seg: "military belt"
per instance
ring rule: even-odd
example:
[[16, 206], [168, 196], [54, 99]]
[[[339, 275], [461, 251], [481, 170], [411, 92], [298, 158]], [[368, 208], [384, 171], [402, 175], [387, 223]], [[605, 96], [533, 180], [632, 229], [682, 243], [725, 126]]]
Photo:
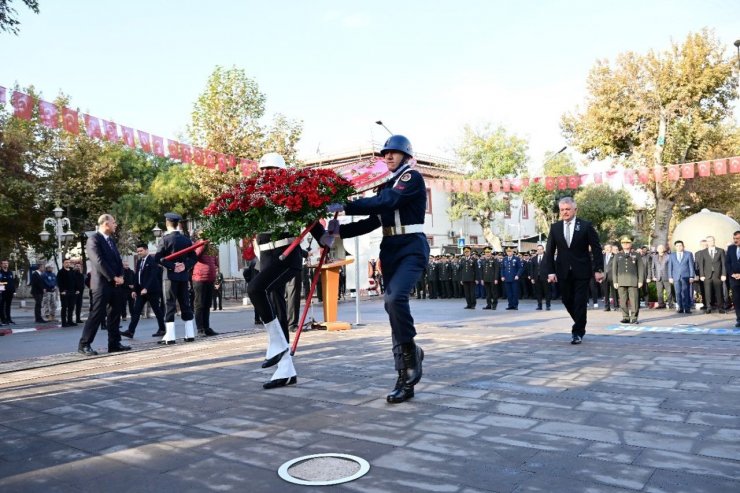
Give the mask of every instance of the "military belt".
[[407, 234], [419, 233], [423, 233], [424, 224], [411, 224], [413, 225], [393, 226], [386, 226], [382, 228], [383, 236], [391, 236]]

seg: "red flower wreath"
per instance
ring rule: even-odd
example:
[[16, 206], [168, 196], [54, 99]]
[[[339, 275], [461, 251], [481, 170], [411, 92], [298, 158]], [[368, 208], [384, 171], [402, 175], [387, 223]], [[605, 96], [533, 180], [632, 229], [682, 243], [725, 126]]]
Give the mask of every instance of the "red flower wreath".
[[278, 232], [286, 231], [299, 235], [303, 228], [318, 219], [329, 216], [325, 206], [331, 203], [343, 203], [356, 192], [350, 182], [332, 170], [315, 168], [309, 169], [286, 168], [266, 170], [244, 179], [232, 188], [215, 199], [202, 211], [206, 218], [204, 236], [213, 241], [220, 242], [232, 239], [248, 237], [261, 232]]

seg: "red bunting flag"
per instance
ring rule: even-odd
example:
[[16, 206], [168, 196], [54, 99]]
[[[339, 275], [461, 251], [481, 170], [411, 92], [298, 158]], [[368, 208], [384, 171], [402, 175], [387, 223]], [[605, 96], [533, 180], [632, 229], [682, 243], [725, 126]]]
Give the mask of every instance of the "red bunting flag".
[[711, 168], [710, 163], [709, 161], [702, 161], [697, 164], [699, 172], [699, 176], [702, 177], [706, 177], [710, 176], [710, 172]]
[[725, 175], [727, 174], [727, 160], [725, 159], [719, 159], [721, 160], [717, 160], [713, 161], [713, 166], [714, 174], [718, 176]]
[[490, 188], [492, 192], [497, 193], [501, 191], [501, 184], [500, 180], [496, 179], [494, 179], [490, 181]]
[[580, 176], [578, 175], [568, 176], [568, 188], [572, 189], [573, 190], [577, 189], [580, 185]]
[[64, 130], [75, 135], [79, 135], [79, 121], [78, 112], [69, 108], [65, 107], [62, 110], [62, 122]]
[[217, 164], [217, 160], [216, 153], [210, 150], [205, 150], [205, 156], [206, 158], [205, 163], [206, 167], [210, 168], [211, 169], [215, 168]]
[[556, 181], [554, 177], [548, 177], [550, 176], [546, 177], [545, 178], [545, 187], [547, 191], [552, 191], [555, 189]]
[[111, 121], [102, 120], [106, 140], [113, 143], [118, 143], [120, 139], [117, 128], [117, 124]]
[[633, 185], [635, 180], [635, 170], [631, 169], [625, 169], [624, 172], [624, 183], [631, 185]]
[[667, 168], [668, 179], [672, 181], [678, 181], [680, 177], [680, 170], [678, 165], [669, 165]]
[[82, 114], [85, 122], [86, 130], [87, 135], [91, 138], [95, 138], [102, 139], [102, 133], [99, 121], [97, 117], [92, 116], [88, 114]]
[[566, 190], [568, 185], [568, 177], [566, 176], [561, 176], [557, 177], [557, 185], [559, 190]]
[[507, 193], [511, 191], [511, 181], [508, 179], [502, 179], [501, 182], [501, 191]]
[[147, 153], [151, 153], [152, 149], [151, 144], [151, 135], [140, 130], [137, 131], [140, 145], [143, 151]]
[[241, 171], [244, 176], [248, 176], [252, 174], [257, 171], [257, 167], [258, 163], [252, 160], [247, 159], [243, 157], [240, 161]]
[[1, 86], [0, 87], [0, 106], [5, 106], [7, 101], [6, 90], [6, 88]]
[[521, 184], [521, 179], [519, 178], [514, 178], [511, 182], [511, 187], [512, 191], [516, 192], [520, 192], [522, 187]]
[[227, 166], [229, 168], [235, 168], [236, 166], [236, 157], [233, 155], [228, 155], [226, 156]]
[[193, 162], [197, 165], [202, 166], [205, 162], [205, 158], [203, 149], [199, 147], [193, 147]]
[[180, 154], [182, 162], [186, 164], [191, 164], [192, 160], [191, 149], [190, 145], [180, 144]]
[[650, 178], [650, 171], [648, 167], [644, 166], [637, 168], [637, 172], [638, 178], [640, 183], [646, 184], [649, 182]]
[[740, 173], [740, 157], [730, 158], [729, 168], [729, 172], [732, 173]]
[[692, 163], [688, 163], [681, 165], [681, 177], [684, 179], [693, 179], [694, 177], [694, 164]]
[[43, 100], [39, 100], [39, 117], [43, 125], [44, 125], [50, 128], [58, 128], [59, 120], [58, 107], [54, 104]]
[[593, 174], [593, 180], [595, 184], [602, 184], [603, 180], [602, 173], [600, 172], [598, 172]]
[[219, 171], [224, 172], [226, 172], [226, 156], [222, 153], [217, 153], [217, 162]]
[[160, 157], [165, 157], [164, 146], [164, 139], [158, 136], [152, 135], [151, 140], [154, 154]]
[[136, 147], [133, 128], [122, 126], [121, 127], [122, 139], [125, 145], [133, 149], [137, 148]]
[[180, 159], [180, 146], [179, 142], [168, 139], [167, 142], [168, 156], [172, 159]]
[[32, 116], [33, 102], [31, 96], [25, 94], [14, 90], [11, 100], [11, 103], [14, 109], [14, 116], [26, 120], [30, 120]]
[[445, 180], [443, 183], [444, 186], [444, 190], [449, 193], [450, 192], [452, 192], [452, 184], [450, 180]]
[[655, 179], [656, 182], [660, 182], [663, 180], [664, 172], [664, 167], [660, 165], [657, 165], [653, 167], [653, 172]]

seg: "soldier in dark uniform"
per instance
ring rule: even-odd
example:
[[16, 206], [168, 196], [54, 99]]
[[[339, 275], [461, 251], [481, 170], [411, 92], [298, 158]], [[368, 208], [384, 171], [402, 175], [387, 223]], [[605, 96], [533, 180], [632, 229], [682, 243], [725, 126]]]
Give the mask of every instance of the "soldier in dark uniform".
[[497, 289], [500, 276], [500, 265], [498, 261], [492, 254], [492, 250], [489, 246], [484, 249], [484, 256], [481, 260], [481, 277], [484, 284], [486, 304], [482, 309], [491, 309], [496, 310], [498, 302], [498, 293]]
[[476, 305], [475, 287], [476, 283], [480, 278], [480, 271], [478, 265], [478, 261], [471, 254], [472, 251], [470, 247], [464, 247], [464, 255], [460, 262], [460, 271], [461, 281], [466, 301], [465, 309], [475, 309]]
[[167, 256], [193, 245], [190, 238], [177, 229], [182, 217], [178, 214], [171, 212], [165, 214], [167, 232], [163, 238], [161, 245], [155, 256], [155, 262], [161, 265], [166, 269], [167, 275], [165, 286], [166, 311], [165, 318], [165, 334], [160, 343], [165, 344], [175, 344], [176, 335], [175, 326], [175, 317], [177, 305], [179, 305], [181, 318], [185, 323], [185, 342], [191, 342], [195, 340], [194, 316], [189, 295], [189, 272], [194, 266], [197, 261], [197, 255], [192, 251], [173, 260], [163, 260]]
[[427, 280], [429, 296], [429, 299], [437, 299], [438, 297], [439, 268], [439, 265], [436, 257], [431, 257], [427, 267]]
[[639, 290], [642, 286], [645, 278], [645, 264], [642, 260], [640, 252], [631, 250], [632, 244], [632, 239], [628, 236], [623, 236], [620, 241], [623, 250], [616, 257], [613, 261], [612, 270], [613, 284], [618, 291], [621, 305], [622, 317], [621, 323], [630, 323], [637, 324], [640, 306], [639, 297]]
[[449, 261], [448, 257], [445, 255], [441, 257], [439, 263], [439, 288], [440, 298], [445, 299], [450, 298], [450, 289], [448, 285], [449, 280], [450, 276], [450, 270]]
[[[349, 215], [370, 215], [365, 219], [339, 227], [339, 234], [343, 239], [367, 233], [382, 226], [383, 239], [380, 245], [380, 259], [382, 263], [385, 287], [385, 307], [391, 325], [395, 368], [399, 374], [394, 388], [387, 396], [387, 403], [399, 403], [414, 397], [414, 387], [421, 378], [424, 353], [414, 342], [416, 332], [409, 304], [409, 294], [428, 261], [429, 253], [429, 244], [424, 232], [424, 224], [427, 201], [426, 187], [421, 173], [411, 168], [410, 160], [413, 156], [412, 144], [405, 136], [393, 135], [386, 141], [381, 153], [393, 175], [387, 183], [379, 187], [376, 197], [361, 198], [344, 205], [344, 212]], [[330, 207], [329, 211], [340, 211], [342, 206]]]
[[0, 263], [0, 323], [5, 324], [16, 324], [12, 319], [11, 312], [12, 301], [16, 288], [16, 279], [12, 270], [9, 269], [9, 264], [8, 260], [3, 260]]
[[538, 244], [537, 250], [531, 261], [531, 282], [535, 290], [537, 302], [537, 310], [542, 310], [543, 302], [543, 297], [546, 304], [546, 310], [550, 311], [552, 298], [548, 278], [548, 274], [544, 268], [544, 263], [545, 259], [544, 254], [544, 246]]
[[524, 268], [522, 261], [518, 256], [514, 255], [514, 251], [513, 247], [507, 247], [506, 250], [507, 255], [503, 260], [501, 264], [501, 280], [504, 285], [508, 302], [507, 310], [518, 310], [519, 298], [519, 278], [522, 276]]

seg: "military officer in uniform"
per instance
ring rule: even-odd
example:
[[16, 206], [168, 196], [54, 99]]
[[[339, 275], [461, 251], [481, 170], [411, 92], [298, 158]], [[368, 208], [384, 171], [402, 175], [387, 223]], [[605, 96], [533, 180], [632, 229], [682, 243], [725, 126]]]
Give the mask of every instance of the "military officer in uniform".
[[440, 260], [439, 275], [440, 283], [440, 297], [444, 299], [448, 299], [452, 297], [451, 294], [450, 281], [451, 283], [451, 269], [449, 259], [449, 255], [444, 255]]
[[632, 239], [628, 236], [623, 236], [620, 241], [623, 250], [613, 259], [612, 270], [613, 285], [617, 289], [621, 305], [622, 317], [621, 323], [630, 323], [634, 324], [638, 323], [638, 318], [640, 305], [639, 296], [639, 290], [642, 286], [645, 278], [645, 264], [642, 260], [640, 252], [632, 250]]
[[477, 260], [471, 256], [472, 249], [466, 246], [464, 249], [464, 253], [463, 257], [460, 261], [460, 277], [466, 303], [465, 309], [475, 309], [476, 304], [475, 287], [476, 281], [480, 279], [480, 274]]
[[438, 283], [439, 285], [439, 261], [437, 257], [431, 258], [427, 267], [427, 276], [429, 295], [429, 299], [437, 299], [439, 296]]
[[501, 280], [504, 285], [508, 302], [507, 310], [518, 310], [519, 298], [519, 279], [522, 275], [524, 270], [524, 266], [521, 259], [515, 255], [513, 247], [506, 247], [506, 255], [501, 264]]
[[499, 282], [500, 274], [500, 266], [496, 258], [492, 254], [492, 250], [489, 246], [484, 249], [484, 255], [481, 261], [481, 277], [484, 284], [486, 304], [482, 309], [491, 309], [496, 310], [498, 302], [498, 293], [497, 286]]
[[179, 214], [170, 212], [165, 214], [167, 232], [163, 238], [162, 243], [155, 256], [155, 262], [163, 266], [166, 270], [165, 293], [166, 304], [165, 323], [165, 334], [160, 344], [175, 344], [176, 335], [175, 324], [176, 305], [179, 305], [181, 317], [185, 324], [185, 342], [191, 342], [195, 341], [194, 317], [188, 290], [189, 278], [189, 272], [194, 266], [197, 260], [197, 255], [192, 251], [173, 260], [167, 260], [163, 258], [193, 245], [191, 240], [178, 229], [179, 224], [182, 219]]
[[414, 396], [414, 387], [421, 378], [424, 353], [414, 340], [416, 333], [409, 303], [409, 295], [427, 263], [429, 255], [429, 244], [424, 232], [424, 224], [427, 202], [427, 190], [422, 175], [411, 167], [413, 152], [410, 141], [402, 135], [393, 135], [385, 143], [380, 152], [393, 175], [387, 183], [378, 187], [377, 196], [357, 199], [344, 205], [333, 205], [329, 207], [329, 212], [342, 210], [349, 215], [368, 215], [366, 219], [343, 225], [339, 228], [339, 237], [347, 238], [365, 234], [382, 226], [383, 237], [380, 247], [380, 258], [382, 263], [385, 283], [385, 308], [391, 324], [394, 361], [398, 376], [395, 386], [386, 398], [388, 403], [400, 403]]

